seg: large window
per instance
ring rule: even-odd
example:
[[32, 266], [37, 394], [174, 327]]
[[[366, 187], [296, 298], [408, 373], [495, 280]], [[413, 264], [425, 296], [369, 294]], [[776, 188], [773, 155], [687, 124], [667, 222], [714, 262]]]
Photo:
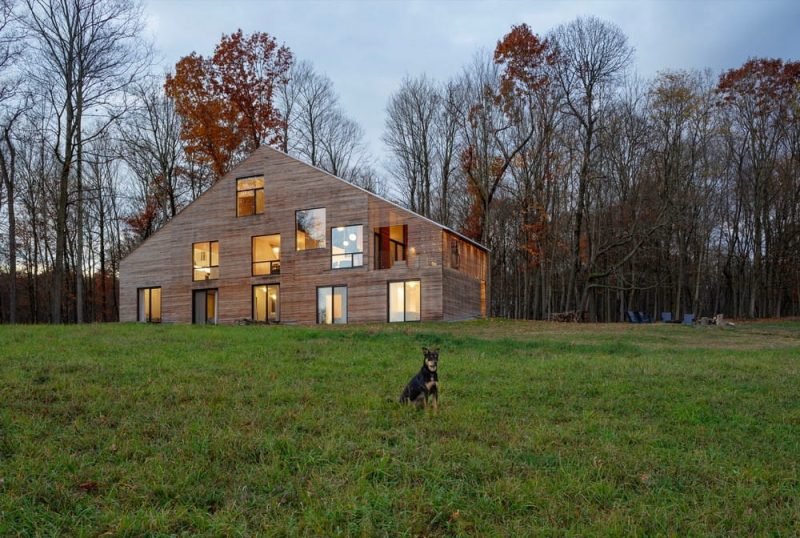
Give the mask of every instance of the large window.
[[280, 302], [279, 285], [257, 285], [253, 286], [252, 303], [252, 312], [253, 320], [270, 323], [279, 321], [280, 311], [279, 300]]
[[347, 301], [348, 295], [346, 286], [335, 286], [331, 287], [321, 287], [317, 288], [317, 322], [321, 324], [340, 324], [347, 323]]
[[407, 228], [406, 224], [376, 228], [374, 231], [374, 265], [376, 269], [388, 269], [398, 262], [405, 262], [406, 258]]
[[302, 210], [296, 212], [296, 251], [321, 248], [325, 248], [326, 244], [325, 238], [326, 228], [326, 213], [325, 208]]
[[280, 274], [280, 234], [252, 237], [252, 275], [256, 276], [261, 275]]
[[332, 269], [359, 267], [363, 265], [363, 226], [359, 225], [331, 228], [331, 265]]
[[218, 241], [212, 241], [208, 242], [193, 243], [193, 281], [199, 281], [219, 278], [219, 248]]
[[245, 178], [237, 179], [237, 217], [259, 214], [264, 212], [264, 177], [251, 177]]
[[419, 280], [412, 280], [401, 282], [389, 282], [389, 316], [389, 322], [419, 321], [421, 316], [421, 284]]
[[137, 320], [140, 322], [161, 323], [161, 287], [153, 287], [151, 288], [138, 288], [138, 307]]

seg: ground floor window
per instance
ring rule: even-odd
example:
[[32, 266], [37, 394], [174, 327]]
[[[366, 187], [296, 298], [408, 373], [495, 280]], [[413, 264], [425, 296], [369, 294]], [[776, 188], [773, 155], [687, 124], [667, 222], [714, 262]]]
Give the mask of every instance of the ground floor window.
[[138, 288], [138, 308], [137, 321], [142, 322], [161, 323], [161, 287], [152, 287], [150, 288]]
[[421, 284], [419, 280], [409, 280], [411, 281], [389, 282], [388, 297], [389, 309], [388, 316], [389, 322], [418, 321], [421, 319]]
[[329, 287], [321, 287], [317, 288], [317, 323], [324, 324], [342, 324], [347, 323], [347, 307], [348, 291], [346, 286], [333, 286]]
[[269, 322], [278, 322], [280, 313], [279, 300], [280, 302], [279, 289], [279, 285], [253, 285], [252, 304], [253, 309], [252, 314], [254, 321]]
[[193, 323], [198, 324], [217, 324], [218, 320], [218, 291], [214, 289], [193, 290]]

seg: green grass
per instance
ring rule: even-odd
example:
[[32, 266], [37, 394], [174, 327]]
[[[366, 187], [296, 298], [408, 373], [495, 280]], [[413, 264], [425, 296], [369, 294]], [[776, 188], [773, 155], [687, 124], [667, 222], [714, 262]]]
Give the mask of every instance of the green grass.
[[[708, 327], [585, 325], [493, 321], [452, 324], [372, 325], [337, 328], [102, 325], [74, 327], [0, 327], [0, 535], [127, 536], [160, 535], [248, 536], [253, 535], [449, 536], [454, 535], [800, 535], [800, 322], [756, 323], [725, 330]], [[441, 408], [438, 415], [393, 404], [407, 380], [421, 365], [421, 345], [441, 346]]]

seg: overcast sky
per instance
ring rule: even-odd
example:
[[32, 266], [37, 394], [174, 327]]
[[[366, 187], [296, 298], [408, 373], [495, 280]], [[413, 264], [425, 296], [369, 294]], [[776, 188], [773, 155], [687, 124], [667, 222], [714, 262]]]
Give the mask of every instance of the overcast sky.
[[513, 24], [525, 22], [538, 34], [546, 34], [549, 30], [580, 15], [594, 15], [620, 25], [635, 49], [635, 71], [647, 78], [666, 68], [710, 68], [715, 72], [740, 65], [749, 57], [760, 56], [800, 60], [800, 0], [719, 1], [597, 1], [413, 2], [396, 0], [372, 1], [317, 1], [149, 0], [146, 6], [149, 26], [165, 70], [172, 68], [179, 58], [193, 51], [209, 56], [222, 35], [242, 28], [244, 32], [266, 31], [291, 48], [297, 59], [308, 60], [333, 80], [345, 111], [363, 126], [370, 151], [377, 157], [383, 156], [382, 135], [386, 102], [405, 75], [425, 74], [442, 81], [457, 73], [480, 48], [491, 49]]

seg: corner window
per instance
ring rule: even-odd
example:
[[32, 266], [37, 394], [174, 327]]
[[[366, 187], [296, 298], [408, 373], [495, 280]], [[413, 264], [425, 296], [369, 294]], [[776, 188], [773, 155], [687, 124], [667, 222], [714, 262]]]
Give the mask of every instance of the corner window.
[[404, 263], [406, 259], [407, 225], [397, 225], [395, 226], [387, 226], [374, 229], [374, 265], [375, 269], [390, 269], [394, 265], [401, 262]]
[[259, 214], [264, 212], [264, 177], [253, 177], [237, 179], [236, 183], [237, 189], [237, 217]]
[[390, 282], [388, 291], [389, 295], [389, 312], [388, 317], [390, 322], [419, 321], [421, 318], [421, 284], [419, 280], [411, 280], [402, 282]]
[[212, 241], [208, 242], [193, 243], [193, 281], [198, 281], [216, 279], [219, 277], [219, 252], [218, 241]]
[[156, 323], [161, 323], [161, 287], [154, 287], [150, 288], [138, 288], [138, 304], [137, 321], [141, 322]]
[[279, 321], [280, 310], [279, 306], [280, 294], [278, 285], [257, 285], [253, 286], [252, 301], [252, 312], [253, 320], [262, 322], [275, 323]]
[[331, 287], [321, 287], [317, 288], [317, 323], [322, 324], [342, 324], [347, 323], [347, 302], [348, 294], [346, 286], [335, 286]]
[[331, 228], [331, 269], [359, 267], [363, 265], [363, 226], [359, 225]]
[[252, 276], [280, 274], [280, 234], [273, 235], [252, 237], [252, 244], [251, 248], [252, 252]]
[[319, 208], [315, 209], [301, 210], [296, 212], [296, 250], [300, 251], [327, 247], [326, 246], [325, 234], [326, 230], [326, 212], [325, 208]]

